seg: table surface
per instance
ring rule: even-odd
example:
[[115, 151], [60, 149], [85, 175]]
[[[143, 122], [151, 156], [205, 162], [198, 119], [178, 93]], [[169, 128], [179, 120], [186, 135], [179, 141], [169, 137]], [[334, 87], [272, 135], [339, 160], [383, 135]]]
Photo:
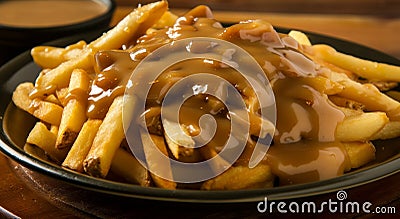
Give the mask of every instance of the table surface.
[[[388, 18], [363, 15], [338, 15], [330, 14], [326, 15], [320, 14], [291, 14], [256, 12], [242, 12], [216, 11], [214, 13], [216, 19], [226, 22], [232, 22], [250, 19], [265, 19], [277, 26], [305, 30], [341, 38], [360, 43], [394, 56], [400, 59], [400, 44], [398, 41], [398, 30], [400, 33], [400, 17], [394, 17]], [[1, 219], [6, 209], [23, 218], [29, 217], [38, 218], [69, 218], [83, 215], [56, 203], [48, 198], [45, 193], [40, 192], [28, 185], [27, 180], [22, 179], [21, 174], [16, 174], [21, 167], [12, 163], [0, 153], [0, 207], [0, 217]], [[400, 179], [400, 174], [396, 174], [389, 177], [370, 184], [347, 190], [349, 196], [363, 200], [367, 200], [381, 206], [394, 206], [400, 212], [400, 190], [397, 185]], [[169, 205], [161, 207], [160, 211], [156, 210], [150, 211], [141, 205], [130, 207], [130, 216], [138, 215], [143, 216], [149, 215], [156, 216], [168, 215], [173, 216], [178, 214], [173, 212], [180, 212], [181, 215], [187, 213], [192, 216], [196, 208], [186, 206], [186, 209], [174, 209], [174, 206]], [[234, 209], [238, 206], [226, 206], [220, 210], [213, 208], [205, 208], [200, 210], [200, 216], [207, 216], [211, 218], [224, 216], [235, 216], [235, 214], [225, 212], [221, 212], [230, 208]], [[118, 6], [114, 15], [112, 22], [112, 26], [132, 10], [132, 7], [124, 6]], [[256, 203], [238, 209], [242, 216], [261, 216], [256, 214]], [[335, 194], [329, 194], [315, 199], [320, 199], [333, 198]], [[185, 10], [173, 10], [179, 14]], [[85, 216], [93, 216], [89, 214]], [[117, 204], [110, 204], [114, 206]]]

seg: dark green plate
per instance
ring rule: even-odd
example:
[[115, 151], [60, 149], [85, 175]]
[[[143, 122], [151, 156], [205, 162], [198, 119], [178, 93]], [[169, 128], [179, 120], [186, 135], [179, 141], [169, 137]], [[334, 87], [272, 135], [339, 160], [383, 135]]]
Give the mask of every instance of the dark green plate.
[[[124, 197], [177, 202], [198, 202], [219, 203], [250, 202], [264, 200], [264, 196], [271, 200], [287, 199], [317, 195], [358, 186], [377, 180], [400, 171], [400, 138], [383, 142], [376, 142], [377, 148], [377, 160], [372, 164], [366, 167], [332, 179], [311, 183], [265, 189], [257, 189], [233, 191], [213, 191], [179, 190], [174, 191], [157, 188], [148, 188], [140, 186], [95, 178], [64, 169], [58, 166], [36, 158], [26, 153], [22, 149], [27, 135], [34, 122], [32, 117], [18, 109], [11, 103], [11, 94], [18, 84], [25, 81], [34, 81], [40, 69], [33, 63], [28, 50], [0, 68], [0, 83], [1, 87], [0, 98], [0, 117], [1, 121], [0, 134], [0, 151], [16, 162], [34, 171], [42, 173], [63, 183], [67, 183], [85, 189]], [[330, 37], [312, 33], [306, 33], [313, 43], [322, 43], [329, 44], [340, 51], [360, 57], [368, 59], [400, 66], [400, 60], [383, 53], [357, 44]], [[91, 33], [93, 34], [80, 35], [62, 39], [51, 43], [50, 45], [65, 46], [81, 39], [89, 41], [97, 37], [101, 33]], [[288, 30], [281, 28], [276, 28], [281, 32], [287, 32]]]

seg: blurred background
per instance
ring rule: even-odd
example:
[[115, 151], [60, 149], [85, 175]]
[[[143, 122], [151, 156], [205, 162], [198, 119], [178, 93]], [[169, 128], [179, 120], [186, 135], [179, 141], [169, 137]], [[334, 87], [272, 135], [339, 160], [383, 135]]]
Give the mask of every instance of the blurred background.
[[[400, 0], [193, 0], [195, 1], [187, 0], [169, 0], [170, 6], [174, 8], [190, 8], [200, 4], [207, 4], [215, 10], [243, 11], [262, 12], [291, 13], [307, 13], [330, 14], [359, 14], [366, 15], [364, 14], [386, 17], [396, 17], [400, 16]], [[152, 0], [115, 0], [121, 5], [130, 5], [140, 3], [144, 4], [147, 3], [152, 2]]]

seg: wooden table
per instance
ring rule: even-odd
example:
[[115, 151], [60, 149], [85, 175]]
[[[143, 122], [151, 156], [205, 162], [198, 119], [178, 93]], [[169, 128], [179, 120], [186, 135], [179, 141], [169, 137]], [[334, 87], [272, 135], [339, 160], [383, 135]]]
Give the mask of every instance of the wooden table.
[[[291, 14], [252, 12], [241, 12], [217, 11], [214, 16], [221, 21], [229, 22], [250, 19], [265, 19], [277, 26], [300, 29], [321, 33], [346, 39], [363, 44], [390, 54], [400, 59], [400, 46], [398, 34], [400, 30], [400, 18], [395, 17], [389, 18], [347, 15]], [[45, 192], [39, 191], [28, 184], [29, 179], [20, 176], [22, 167], [10, 162], [4, 156], [0, 154], [0, 206], [24, 218], [59, 218], [90, 217], [97, 212], [99, 216], [107, 216], [106, 209], [99, 210], [87, 209], [88, 214], [77, 211], [72, 207], [55, 201], [48, 197]], [[255, 203], [240, 205], [200, 205], [190, 206], [137, 200], [132, 203], [126, 203], [122, 204], [115, 201], [111, 197], [110, 206], [119, 206], [120, 215], [143, 217], [174, 217], [179, 216], [187, 218], [195, 218], [204, 217], [215, 218], [239, 216], [240, 217], [249, 216], [253, 217], [264, 216], [257, 213]], [[347, 190], [348, 195], [355, 200], [364, 201], [368, 200], [378, 206], [394, 206], [400, 212], [400, 190], [398, 185], [400, 173], [367, 185]], [[112, 23], [113, 25], [132, 10], [132, 7], [118, 6]], [[335, 194], [312, 197], [304, 200], [314, 200], [325, 201], [329, 198], [334, 198]], [[103, 202], [99, 200], [99, 208], [105, 207]], [[173, 10], [177, 13], [181, 13], [185, 10]], [[0, 209], [0, 218], [3, 218], [1, 213], [4, 209]], [[345, 218], [353, 215], [340, 215]], [[305, 218], [312, 217], [306, 214]], [[335, 216], [326, 215], [327, 218]], [[121, 212], [125, 209], [130, 211]], [[110, 197], [102, 197], [107, 199]]]

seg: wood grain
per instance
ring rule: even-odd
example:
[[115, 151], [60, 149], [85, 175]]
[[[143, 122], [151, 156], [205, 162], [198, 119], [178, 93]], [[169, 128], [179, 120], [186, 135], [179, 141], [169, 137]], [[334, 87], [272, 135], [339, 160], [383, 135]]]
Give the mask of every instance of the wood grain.
[[[0, 206], [13, 213], [17, 216], [25, 218], [27, 217], [34, 218], [45, 218], [51, 215], [51, 216], [59, 218], [71, 218], [72, 215], [69, 213], [61, 210], [56, 207], [48, 202], [45, 198], [39, 195], [34, 191], [14, 173], [18, 167], [14, 165], [10, 165], [9, 160], [0, 153]], [[3, 218], [4, 215], [0, 212], [0, 218]]]

